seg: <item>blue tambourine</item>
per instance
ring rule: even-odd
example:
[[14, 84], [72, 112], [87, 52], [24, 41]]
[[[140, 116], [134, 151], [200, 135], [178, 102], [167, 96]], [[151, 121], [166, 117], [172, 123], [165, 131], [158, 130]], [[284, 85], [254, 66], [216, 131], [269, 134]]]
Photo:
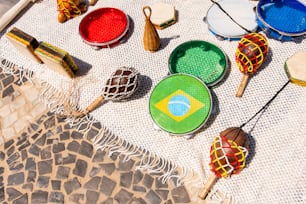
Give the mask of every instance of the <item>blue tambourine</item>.
[[256, 10], [256, 14], [258, 25], [269, 37], [282, 41], [288, 41], [293, 39], [293, 37], [300, 36], [306, 34], [306, 5], [302, 3], [298, 0], [260, 0], [257, 6]]

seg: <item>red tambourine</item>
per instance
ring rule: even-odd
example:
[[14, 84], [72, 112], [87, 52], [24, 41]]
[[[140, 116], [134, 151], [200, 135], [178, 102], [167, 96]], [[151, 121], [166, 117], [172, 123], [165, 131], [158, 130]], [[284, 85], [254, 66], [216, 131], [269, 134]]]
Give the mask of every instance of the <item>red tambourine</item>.
[[107, 47], [111, 47], [119, 43], [122, 38], [127, 34], [129, 26], [129, 20], [127, 15], [119, 9], [106, 7], [108, 8], [100, 8], [93, 11], [88, 14], [84, 17], [80, 23], [79, 28], [79, 32], [84, 42], [96, 48]]

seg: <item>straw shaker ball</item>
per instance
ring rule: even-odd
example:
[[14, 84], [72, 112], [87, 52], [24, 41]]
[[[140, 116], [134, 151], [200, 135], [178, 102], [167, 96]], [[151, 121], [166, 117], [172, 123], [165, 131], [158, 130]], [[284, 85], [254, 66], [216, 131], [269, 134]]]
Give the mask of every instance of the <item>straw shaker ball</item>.
[[113, 73], [107, 81], [103, 90], [103, 91], [102, 95], [105, 100], [108, 100], [117, 101], [125, 99], [131, 96], [135, 91], [138, 87], [139, 79], [139, 73], [135, 68], [129, 67], [122, 67], [113, 72]]
[[131, 67], [122, 67], [113, 72], [110, 77], [107, 81], [103, 90], [102, 94], [95, 100], [83, 111], [74, 113], [74, 117], [79, 117], [83, 116], [87, 114], [102, 104], [103, 101], [111, 100], [112, 101], [118, 101], [126, 99], [132, 95], [137, 89], [139, 85], [139, 78], [140, 74], [139, 73], [135, 68]]
[[210, 156], [211, 162], [210, 161], [211, 170], [214, 174], [209, 177], [207, 182], [204, 187], [199, 194], [200, 199], [205, 199], [209, 192], [212, 187], [218, 178], [226, 178], [234, 174], [238, 174], [245, 166], [246, 162], [246, 158], [248, 154], [248, 147], [247, 134], [241, 128], [235, 127], [231, 127], [221, 132], [220, 135], [215, 137], [211, 146], [210, 152]]
[[266, 58], [266, 56], [268, 52], [268, 44], [267, 40], [265, 36], [259, 33], [251, 33], [244, 35], [244, 36], [239, 42], [237, 49], [236, 48], [235, 59], [236, 63], [239, 69], [243, 74], [243, 77], [239, 86], [238, 90], [236, 94], [237, 97], [241, 97], [243, 94], [245, 88], [248, 81], [249, 76], [257, 72], [257, 71], [260, 67]]

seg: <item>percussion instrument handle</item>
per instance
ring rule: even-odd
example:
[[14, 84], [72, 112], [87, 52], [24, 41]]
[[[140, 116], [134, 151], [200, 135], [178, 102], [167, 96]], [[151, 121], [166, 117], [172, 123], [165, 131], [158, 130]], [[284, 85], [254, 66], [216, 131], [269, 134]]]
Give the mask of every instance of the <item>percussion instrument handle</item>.
[[[144, 6], [143, 8], [143, 12], [147, 20], [149, 20], [151, 16], [152, 11], [150, 7], [148, 6]], [[146, 10], [148, 10], [149, 11], [148, 16]]]
[[84, 113], [85, 114], [87, 114], [92, 111], [96, 108], [104, 101], [104, 97], [102, 96], [100, 96], [90, 104], [86, 109]]
[[205, 185], [199, 193], [198, 196], [200, 198], [204, 201], [207, 196], [210, 190], [217, 180], [219, 178], [214, 174], [212, 174], [208, 179], [208, 180]]
[[92, 111], [96, 108], [104, 101], [104, 97], [102, 96], [100, 96], [90, 104], [84, 111], [80, 112], [81, 111], [75, 112], [73, 112], [72, 115], [77, 118], [80, 117], [82, 117], [86, 115]]
[[3, 15], [0, 19], [0, 32], [18, 15], [31, 1], [33, 2], [37, 0], [21, 0], [16, 4]]
[[249, 76], [248, 74], [243, 74], [243, 77], [241, 81], [238, 89], [236, 95], [236, 97], [240, 97], [242, 96], [246, 86], [248, 82]]

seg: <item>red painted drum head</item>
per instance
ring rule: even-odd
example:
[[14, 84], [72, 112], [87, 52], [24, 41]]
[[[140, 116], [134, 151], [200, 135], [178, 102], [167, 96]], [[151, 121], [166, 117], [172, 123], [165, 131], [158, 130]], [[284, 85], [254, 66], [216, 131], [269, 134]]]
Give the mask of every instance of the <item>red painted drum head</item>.
[[118, 9], [114, 8], [100, 8], [91, 12], [84, 17], [80, 23], [79, 28], [79, 32], [84, 42], [90, 45], [95, 46], [108, 46], [117, 42], [126, 35], [129, 27], [129, 21], [128, 17], [125, 13]]

